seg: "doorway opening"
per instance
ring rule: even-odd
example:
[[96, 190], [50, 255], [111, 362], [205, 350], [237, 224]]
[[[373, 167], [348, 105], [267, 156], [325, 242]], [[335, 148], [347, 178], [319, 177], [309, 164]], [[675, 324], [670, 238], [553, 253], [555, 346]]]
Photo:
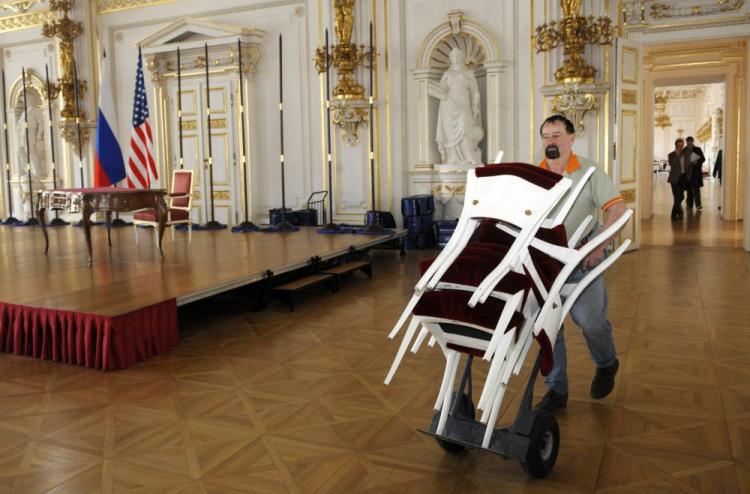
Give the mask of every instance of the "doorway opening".
[[[747, 46], [743, 40], [721, 39], [644, 46], [644, 75], [642, 125], [644, 131], [639, 161], [642, 168], [640, 184], [642, 216], [642, 243], [646, 245], [692, 245], [712, 247], [743, 247], [743, 221], [746, 200], [744, 192], [745, 168], [740, 159], [744, 152], [744, 120], [740, 118], [741, 102], [745, 100], [747, 82], [743, 79]], [[669, 153], [675, 150], [675, 139], [694, 136], [696, 146], [702, 148], [706, 159], [700, 171], [704, 186], [700, 189], [703, 209], [693, 208], [692, 215], [686, 210], [681, 221], [671, 221], [672, 191], [667, 182], [668, 173], [664, 163]], [[722, 153], [721, 180], [713, 174], [720, 149]]]
[[[699, 84], [655, 85], [653, 94], [654, 116], [652, 156], [652, 192], [653, 214], [651, 220], [643, 223], [644, 233], [652, 245], [684, 245], [741, 246], [741, 228], [739, 222], [726, 222], [722, 220], [721, 213], [723, 194], [721, 166], [724, 142], [724, 110], [726, 106], [725, 83], [721, 81]], [[704, 158], [698, 169], [694, 170], [690, 193], [694, 196], [693, 204], [688, 204], [687, 190], [681, 206], [684, 212], [684, 219], [671, 220], [673, 197], [671, 184], [667, 181], [671, 171], [667, 156], [674, 151], [678, 139], [685, 140], [692, 136], [697, 153]]]

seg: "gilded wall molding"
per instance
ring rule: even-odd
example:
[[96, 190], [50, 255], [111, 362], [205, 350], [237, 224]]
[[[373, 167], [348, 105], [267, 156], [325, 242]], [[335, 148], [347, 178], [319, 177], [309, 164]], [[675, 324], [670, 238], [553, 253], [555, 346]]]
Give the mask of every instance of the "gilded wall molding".
[[12, 31], [36, 27], [40, 26], [52, 18], [49, 8], [44, 10], [31, 12], [22, 14], [2, 17], [0, 17], [0, 33], [10, 32]]
[[683, 19], [682, 21], [668, 24], [627, 24], [626, 29], [633, 32], [641, 32], [647, 34], [675, 31], [692, 30], [700, 28], [721, 27], [746, 24], [750, 23], [750, 12], [743, 15], [727, 16], [717, 18], [691, 21], [690, 19]]
[[97, 0], [96, 5], [96, 10], [98, 14], [103, 14], [123, 11], [143, 7], [158, 5], [168, 3], [172, 3], [176, 0]]
[[651, 5], [650, 10], [651, 17], [658, 19], [682, 17], [692, 17], [736, 11], [742, 9], [745, 0], [733, 0], [729, 1], [725, 0], [713, 3], [707, 3], [703, 5], [698, 4], [690, 5], [684, 5], [685, 2], [678, 2], [666, 3], [658, 2]]

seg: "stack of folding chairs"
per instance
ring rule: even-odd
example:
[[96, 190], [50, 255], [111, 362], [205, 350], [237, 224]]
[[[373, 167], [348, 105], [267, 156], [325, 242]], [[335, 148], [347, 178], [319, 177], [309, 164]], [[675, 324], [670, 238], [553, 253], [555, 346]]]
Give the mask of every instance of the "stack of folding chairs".
[[608, 228], [592, 233], [582, 246], [580, 240], [594, 218], [589, 217], [571, 234], [565, 231], [563, 221], [595, 169], [590, 169], [573, 189], [571, 180], [555, 173], [522, 163], [481, 166], [468, 172], [464, 207], [454, 234], [437, 259], [422, 264], [423, 275], [416, 286], [414, 294], [389, 336], [393, 339], [411, 317], [399, 349], [385, 381], [390, 383], [409, 347], [415, 354], [427, 338], [430, 347], [437, 344], [447, 360], [434, 408], [440, 414], [435, 433], [441, 435], [449, 415], [456, 373], [462, 353], [481, 357], [490, 367], [476, 408], [482, 412], [480, 422], [486, 426], [482, 443], [475, 446], [488, 449], [510, 376], [519, 374], [534, 339], [539, 343], [541, 354], [541, 371], [545, 376], [553, 366], [552, 353], [557, 335], [570, 308], [582, 291], [626, 251], [631, 241], [626, 240], [579, 282], [566, 284], [568, 277], [588, 254], [608, 241], [623, 228], [632, 215], [630, 209]]

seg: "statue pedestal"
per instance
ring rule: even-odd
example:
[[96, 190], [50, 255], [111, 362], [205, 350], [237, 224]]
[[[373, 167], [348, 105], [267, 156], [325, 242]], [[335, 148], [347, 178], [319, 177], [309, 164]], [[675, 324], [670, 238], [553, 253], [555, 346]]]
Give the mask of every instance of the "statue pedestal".
[[434, 164], [431, 169], [416, 169], [411, 172], [413, 182], [416, 189], [415, 193], [424, 194], [432, 194], [435, 198], [436, 206], [435, 219], [453, 220], [459, 217], [463, 206], [465, 191], [467, 171], [476, 167], [478, 165], [440, 164]]

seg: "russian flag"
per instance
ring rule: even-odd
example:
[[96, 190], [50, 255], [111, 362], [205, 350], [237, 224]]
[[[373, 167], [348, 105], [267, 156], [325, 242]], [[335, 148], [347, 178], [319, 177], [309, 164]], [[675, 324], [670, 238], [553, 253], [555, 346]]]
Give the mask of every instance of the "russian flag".
[[117, 119], [114, 102], [108, 59], [105, 52], [102, 61], [96, 137], [94, 176], [94, 183], [95, 187], [115, 185], [120, 181], [126, 178], [126, 172], [122, 153], [117, 138]]

